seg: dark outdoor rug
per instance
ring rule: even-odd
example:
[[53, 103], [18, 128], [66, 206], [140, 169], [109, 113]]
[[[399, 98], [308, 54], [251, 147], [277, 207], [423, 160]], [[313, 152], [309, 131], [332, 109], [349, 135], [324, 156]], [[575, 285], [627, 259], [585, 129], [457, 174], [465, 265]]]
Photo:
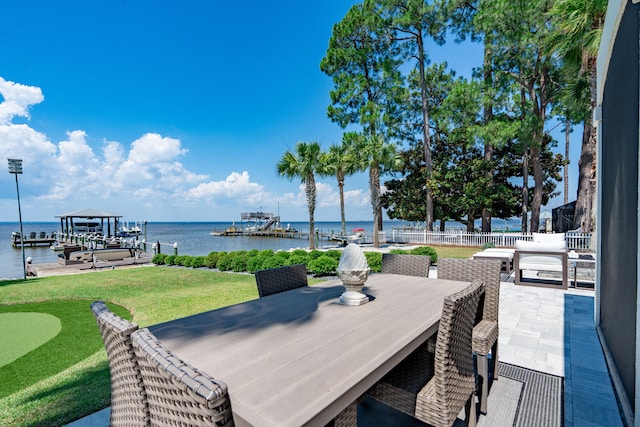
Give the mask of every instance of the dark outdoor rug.
[[[564, 422], [563, 406], [564, 396], [564, 378], [557, 376], [505, 363], [501, 362], [499, 366], [500, 372], [499, 380], [492, 383], [488, 403], [487, 416], [479, 414], [478, 427], [562, 427]], [[423, 427], [427, 425], [405, 414], [396, 411], [372, 399], [368, 399], [359, 406], [358, 417], [358, 425], [370, 427], [382, 426], [407, 427], [419, 426]], [[464, 426], [464, 411], [462, 411], [454, 426], [459, 427]]]
[[[500, 379], [492, 384], [495, 389], [503, 379], [508, 379], [522, 384], [516, 415], [512, 425], [516, 427], [529, 427], [538, 426], [542, 427], [563, 426], [564, 420], [563, 408], [564, 396], [564, 377], [557, 376], [505, 363], [501, 362], [499, 365]], [[489, 403], [491, 402], [492, 394], [490, 394]]]

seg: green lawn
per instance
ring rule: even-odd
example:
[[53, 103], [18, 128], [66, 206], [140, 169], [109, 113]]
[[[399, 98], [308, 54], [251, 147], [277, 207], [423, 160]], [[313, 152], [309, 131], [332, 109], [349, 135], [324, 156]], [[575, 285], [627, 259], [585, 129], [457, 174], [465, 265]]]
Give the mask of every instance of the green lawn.
[[[55, 426], [62, 425], [106, 407], [110, 404], [110, 388], [108, 362], [96, 323], [89, 306], [92, 301], [103, 299], [117, 314], [131, 319], [142, 327], [258, 298], [254, 276], [250, 274], [223, 273], [205, 269], [158, 267], [151, 266], [131, 269], [107, 270], [83, 274], [48, 277], [11, 281], [0, 281], [0, 313], [48, 313], [61, 321], [61, 331], [48, 340], [52, 332], [44, 331], [39, 339], [45, 344], [0, 367], [0, 426]], [[436, 248], [440, 257], [470, 257], [477, 248]]]

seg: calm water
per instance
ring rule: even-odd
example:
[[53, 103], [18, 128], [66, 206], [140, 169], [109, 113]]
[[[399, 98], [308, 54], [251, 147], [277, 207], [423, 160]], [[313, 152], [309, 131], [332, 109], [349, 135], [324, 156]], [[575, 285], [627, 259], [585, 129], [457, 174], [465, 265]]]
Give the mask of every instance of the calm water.
[[[228, 251], [258, 249], [273, 249], [308, 248], [308, 240], [304, 239], [274, 238], [269, 238], [234, 236], [211, 236], [210, 232], [224, 229], [231, 226], [231, 222], [183, 222], [155, 223], [149, 222], [147, 226], [146, 242], [161, 242], [162, 253], [173, 253], [172, 245], [177, 242], [179, 254], [188, 255], [206, 255], [213, 251]], [[11, 244], [11, 233], [19, 230], [19, 223], [0, 222], [0, 278], [23, 278], [22, 255], [20, 248], [13, 248]], [[25, 246], [25, 257], [31, 257], [34, 264], [56, 262], [57, 253], [45, 246], [37, 247]], [[23, 222], [23, 232], [28, 236], [30, 232], [39, 233], [43, 231], [48, 234], [61, 228], [59, 222]], [[341, 227], [340, 222], [316, 222], [316, 227], [323, 232], [333, 231], [339, 235]], [[347, 222], [347, 230], [348, 234], [353, 228], [363, 228], [370, 233], [373, 228], [372, 221], [367, 222]], [[308, 232], [308, 222], [282, 223], [303, 232]], [[387, 230], [394, 226], [400, 226], [408, 223], [392, 221], [383, 224]], [[318, 245], [334, 245], [334, 242], [323, 240]], [[150, 243], [147, 251], [152, 253]]]

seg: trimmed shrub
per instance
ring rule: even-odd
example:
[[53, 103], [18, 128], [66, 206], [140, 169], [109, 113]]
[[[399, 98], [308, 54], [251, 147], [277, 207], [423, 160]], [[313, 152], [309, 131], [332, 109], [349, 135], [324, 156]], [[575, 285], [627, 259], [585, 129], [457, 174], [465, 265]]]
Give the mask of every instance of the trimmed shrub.
[[264, 258], [260, 269], [278, 268], [279, 267], [285, 266], [285, 264], [286, 260], [284, 258], [276, 256], [268, 256]]
[[376, 252], [364, 252], [369, 267], [371, 272], [382, 272], [382, 253]]
[[258, 256], [260, 252], [258, 249], [253, 249], [247, 252], [247, 256], [248, 258]]
[[163, 254], [161, 253], [153, 256], [152, 261], [154, 264], [158, 265], [162, 265], [166, 264], [166, 260], [167, 254]]
[[199, 268], [204, 267], [205, 256], [195, 256], [191, 258], [191, 267], [195, 268]]
[[391, 249], [389, 252], [392, 254], [408, 254], [410, 253], [406, 250], [402, 249]]
[[494, 248], [496, 247], [492, 242], [488, 242], [482, 245], [482, 250], [484, 250], [490, 248]]
[[307, 265], [309, 261], [306, 251], [302, 251], [305, 253], [301, 254], [291, 254], [291, 255], [288, 259], [286, 265], [304, 264]]
[[417, 247], [410, 251], [409, 253], [415, 255], [419, 255], [430, 256], [431, 258], [431, 265], [433, 265], [437, 264], [438, 256], [436, 251], [432, 247], [426, 246], [420, 246], [422, 247]]
[[275, 253], [275, 255], [282, 258], [286, 260], [291, 256], [290, 252], [286, 251], [279, 251]]
[[209, 268], [214, 268], [217, 266], [217, 262], [221, 254], [224, 254], [224, 252], [210, 252], [205, 258], [204, 262], [204, 266], [205, 266]]
[[327, 251], [326, 254], [327, 255], [339, 261], [343, 252], [339, 250], [332, 249]]
[[291, 256], [299, 256], [301, 255], [305, 257], [308, 257], [308, 253], [306, 250], [300, 249], [296, 249], [292, 251], [291, 252]]
[[275, 254], [275, 252], [274, 251], [270, 249], [268, 249], [260, 251], [260, 255], [265, 257], [274, 256]]
[[264, 261], [267, 257], [259, 256], [261, 255], [255, 255], [257, 256], [252, 256], [248, 258], [247, 263], [247, 271], [251, 273], [255, 273], [257, 271], [262, 269], [262, 265]]
[[175, 262], [176, 256], [174, 255], [167, 255], [167, 257], [165, 259], [165, 264], [168, 265], [176, 265]]
[[309, 252], [308, 253], [309, 260], [317, 259], [318, 258], [324, 255], [325, 253], [316, 249], [313, 250]]
[[243, 272], [247, 270], [247, 259], [246, 254], [243, 254], [236, 256], [233, 258], [232, 265], [232, 270], [235, 272]]
[[217, 268], [221, 271], [228, 271], [232, 269], [233, 257], [231, 254], [222, 254], [218, 259], [217, 264]]
[[179, 256], [175, 256], [175, 258], [173, 262], [176, 265], [185, 266], [189, 266], [190, 264], [190, 256], [184, 255], [177, 255]]
[[310, 261], [308, 267], [309, 271], [316, 276], [334, 275], [337, 274], [338, 261], [334, 258], [327, 255], [323, 255]]

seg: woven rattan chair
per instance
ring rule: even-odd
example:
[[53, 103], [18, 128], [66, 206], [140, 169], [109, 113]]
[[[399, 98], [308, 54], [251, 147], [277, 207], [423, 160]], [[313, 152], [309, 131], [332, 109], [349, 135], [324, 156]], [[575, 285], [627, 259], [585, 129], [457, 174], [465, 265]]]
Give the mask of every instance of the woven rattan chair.
[[111, 377], [111, 403], [110, 426], [149, 426], [149, 409], [140, 371], [131, 342], [131, 334], [138, 329], [138, 325], [121, 318], [110, 311], [103, 301], [97, 301], [91, 304], [92, 311], [97, 321], [105, 346], [108, 357]]
[[464, 290], [445, 298], [437, 336], [435, 354], [428, 351], [427, 345], [423, 345], [417, 349], [367, 392], [368, 396], [436, 427], [452, 425], [463, 407], [465, 407], [467, 426], [476, 425], [475, 400], [475, 383], [471, 343], [473, 327], [479, 299], [484, 290], [483, 282], [476, 280]]
[[261, 270], [255, 272], [255, 276], [260, 298], [270, 295], [302, 287], [308, 286], [307, 275], [307, 270], [305, 264], [294, 265], [276, 268]]
[[148, 397], [151, 425], [200, 426], [234, 426], [229, 396], [226, 384], [214, 379], [185, 363], [166, 349], [148, 329], [144, 328], [133, 333], [131, 337], [133, 346], [141, 369], [144, 385]]
[[400, 274], [423, 277], [428, 277], [431, 258], [428, 256], [404, 254], [394, 254], [386, 253], [382, 255], [382, 273], [395, 274]]
[[499, 329], [498, 318], [501, 264], [500, 260], [482, 259], [457, 259], [446, 258], [438, 260], [437, 278], [444, 279], [466, 281], [477, 279], [483, 280], [486, 289], [480, 317], [476, 319], [476, 324], [473, 331], [473, 339], [472, 348], [477, 356], [479, 391], [480, 412], [487, 414], [487, 401], [489, 389], [489, 376], [488, 355], [491, 351], [492, 359], [491, 368], [494, 380], [498, 380], [498, 341]]

